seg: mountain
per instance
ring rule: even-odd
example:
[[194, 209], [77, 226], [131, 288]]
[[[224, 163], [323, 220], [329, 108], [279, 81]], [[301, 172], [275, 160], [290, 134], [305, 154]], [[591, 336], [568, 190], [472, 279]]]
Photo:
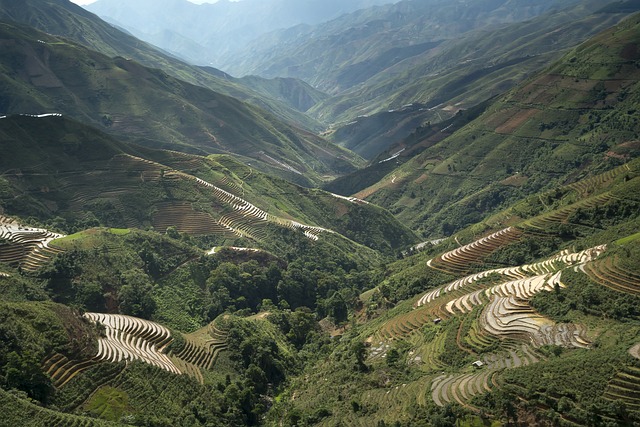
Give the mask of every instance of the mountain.
[[[41, 31], [69, 39], [90, 49], [111, 57], [121, 57], [133, 60], [148, 67], [161, 69], [174, 77], [192, 84], [205, 87], [217, 92], [246, 101], [270, 111], [282, 120], [310, 130], [321, 129], [319, 123], [303, 114], [288, 102], [288, 97], [279, 92], [274, 97], [261, 95], [227, 74], [209, 67], [198, 67], [190, 65], [163, 51], [105, 22], [93, 14], [67, 0], [55, 1], [27, 0], [18, 3], [10, 0], [0, 0], [0, 20], [11, 21], [31, 26]], [[279, 84], [288, 93], [293, 92], [287, 85]], [[269, 80], [264, 80], [267, 87], [274, 86]], [[254, 82], [253, 87], [259, 86]]]
[[161, 70], [147, 68], [133, 61], [118, 57], [110, 58], [80, 46], [65, 39], [38, 32], [28, 27], [6, 24], [0, 28], [0, 38], [7, 40], [0, 64], [3, 70], [1, 111], [7, 114], [53, 112], [66, 114], [125, 138], [145, 145], [204, 153], [234, 153], [250, 159], [256, 166], [307, 184], [319, 181], [321, 177], [353, 170], [354, 156], [310, 133], [280, 122], [268, 113], [230, 97], [176, 79]]
[[143, 1], [129, 2], [122, 0], [100, 0], [87, 6], [87, 9], [109, 21], [126, 29], [139, 38], [180, 56], [195, 64], [219, 66], [221, 57], [226, 54], [232, 55], [251, 41], [259, 39], [268, 32], [301, 24], [312, 25], [336, 18], [343, 14], [364, 8], [394, 2], [390, 0], [308, 0], [303, 2], [292, 0], [244, 0], [240, 2], [219, 1], [213, 4], [206, 3], [197, 5], [185, 0]]
[[447, 2], [442, 0], [416, 1], [405, 0], [394, 4], [360, 10], [312, 27], [302, 26], [288, 28], [257, 40], [243, 52], [236, 53], [219, 67], [235, 75], [258, 74], [264, 77], [298, 77], [324, 91], [335, 94], [367, 80], [376, 74], [400, 62], [436, 48], [442, 41], [458, 37], [472, 30], [495, 27], [500, 24], [525, 21], [552, 9], [577, 3], [571, 0], [561, 2], [544, 0], [524, 3], [511, 1]]
[[509, 89], [524, 79], [556, 61], [570, 48], [629, 16], [623, 9], [602, 9], [602, 2], [582, 2], [564, 10], [553, 10], [523, 23], [505, 24], [496, 29], [484, 29], [471, 32], [453, 40], [443, 42], [437, 48], [394, 65], [370, 78], [363, 84], [327, 99], [314, 106], [308, 113], [316, 117], [337, 122], [333, 126], [335, 131], [326, 135], [333, 141], [369, 159], [410, 134], [419, 125], [443, 121], [462, 109], [467, 109]]
[[[426, 104], [405, 105], [333, 131], [356, 140], [367, 132], [374, 138], [353, 145], [368, 149], [370, 165], [315, 189], [276, 176], [286, 169], [305, 183], [319, 183], [339, 167], [324, 150], [339, 150], [318, 137], [276, 120], [263, 110], [129, 60], [96, 52], [68, 38], [37, 31], [29, 25], [0, 21], [0, 110], [22, 111], [18, 114], [0, 114], [0, 409], [2, 426], [342, 426], [457, 427], [513, 425], [542, 426], [640, 426], [640, 98], [640, 13], [618, 20], [640, 5], [636, 0], [601, 4], [604, 18], [576, 12], [575, 23], [562, 28], [584, 35], [589, 23], [619, 22], [577, 46], [565, 49], [562, 56], [494, 97], [497, 77], [471, 79], [481, 95], [469, 106], [435, 120], [420, 121], [431, 107]], [[280, 96], [302, 109], [327, 97], [294, 79], [245, 79], [263, 95]], [[562, 13], [544, 15], [555, 23], [523, 22], [521, 36], [536, 44], [563, 19]], [[221, 144], [215, 150], [196, 136], [206, 128]], [[297, 158], [310, 169], [298, 176], [288, 162]], [[477, 32], [477, 47], [500, 39], [488, 29], [484, 40]], [[266, 150], [260, 160], [232, 153], [259, 149]], [[228, 78], [222, 71], [207, 67], [199, 69], [217, 79]], [[39, 6], [69, 5], [64, 0], [40, 0]], [[456, 93], [463, 79], [452, 78], [447, 92]], [[510, 38], [518, 34], [515, 27], [498, 25]], [[503, 51], [501, 60], [515, 55], [515, 45]], [[57, 16], [70, 29], [73, 15]], [[182, 151], [162, 148], [177, 141]]]
[[[558, 62], [495, 100], [476, 118], [465, 124], [464, 115], [444, 127], [440, 124], [422, 127], [403, 143], [390, 148], [387, 155], [398, 153], [394, 161], [403, 164], [385, 173], [385, 177], [372, 185], [370, 179], [362, 180], [367, 186], [352, 194], [384, 206], [404, 222], [423, 231], [427, 237], [446, 235], [478, 220], [502, 205], [535, 191], [607, 169], [637, 155], [634, 142], [638, 137], [635, 123], [638, 77], [634, 47], [638, 38], [638, 16], [634, 16], [622, 22], [616, 34], [606, 31], [568, 53]], [[370, 168], [377, 179], [380, 167], [375, 165]], [[331, 186], [332, 191], [341, 192], [338, 186]], [[362, 170], [357, 176], [367, 176]]]

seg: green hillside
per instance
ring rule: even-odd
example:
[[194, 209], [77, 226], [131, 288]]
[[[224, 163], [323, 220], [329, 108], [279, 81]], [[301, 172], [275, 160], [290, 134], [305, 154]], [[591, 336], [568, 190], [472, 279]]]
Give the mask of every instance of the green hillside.
[[386, 267], [386, 277], [374, 289], [361, 295], [363, 308], [356, 313], [357, 325], [346, 333], [329, 358], [319, 361], [289, 387], [284, 400], [271, 411], [273, 424], [278, 418], [316, 420], [317, 408], [327, 408], [319, 425], [331, 425], [340, 421], [355, 425], [460, 425], [488, 425], [494, 420], [541, 425], [592, 425], [593, 416], [612, 425], [635, 425], [639, 420], [637, 390], [640, 277], [636, 261], [640, 205], [638, 160], [612, 170], [529, 198], [439, 244]]
[[[496, 100], [477, 118], [459, 129], [452, 126], [453, 134], [439, 141], [430, 137], [436, 133], [429, 128], [415, 134], [425, 138], [416, 145], [425, 147], [420, 153], [409, 157], [403, 165], [389, 172], [382, 180], [354, 194], [386, 207], [400, 219], [429, 235], [442, 236], [478, 221], [494, 210], [533, 192], [612, 168], [637, 156], [637, 93], [638, 77], [634, 46], [638, 43], [639, 19], [637, 15], [621, 23], [614, 31], [606, 31], [569, 53], [559, 62]], [[406, 146], [416, 146], [415, 135]]]
[[119, 136], [144, 145], [205, 153], [230, 152], [251, 158], [256, 166], [305, 183], [316, 182], [324, 177], [353, 170], [355, 156], [309, 133], [282, 123], [267, 113], [229, 97], [172, 78], [163, 71], [146, 68], [123, 58], [109, 58], [62, 39], [12, 24], [3, 24], [0, 30], [0, 38], [10, 41], [2, 53], [2, 100], [0, 110], [9, 114], [51, 112], [63, 113]]

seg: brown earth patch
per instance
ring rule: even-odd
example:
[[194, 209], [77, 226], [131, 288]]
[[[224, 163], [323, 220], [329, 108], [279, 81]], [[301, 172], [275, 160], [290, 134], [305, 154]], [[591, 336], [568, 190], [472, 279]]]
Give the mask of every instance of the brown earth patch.
[[626, 45], [625, 45], [622, 50], [620, 54], [621, 57], [626, 60], [635, 60], [640, 59], [640, 51], [638, 47], [637, 43], [630, 43]]
[[509, 119], [501, 126], [496, 129], [496, 133], [501, 134], [509, 134], [513, 133], [525, 123], [529, 119], [542, 110], [536, 109], [525, 109], [517, 113]]

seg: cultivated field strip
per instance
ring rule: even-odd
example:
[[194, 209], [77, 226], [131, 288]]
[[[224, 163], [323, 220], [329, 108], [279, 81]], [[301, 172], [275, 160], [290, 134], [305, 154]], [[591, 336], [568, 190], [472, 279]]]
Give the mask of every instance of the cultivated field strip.
[[527, 220], [522, 223], [522, 227], [526, 230], [538, 233], [546, 233], [549, 228], [561, 223], [567, 223], [571, 215], [579, 209], [588, 209], [603, 205], [609, 201], [614, 197], [611, 193], [607, 192], [602, 194], [583, 199], [578, 202], [572, 204], [547, 213], [542, 214]]
[[24, 226], [7, 217], [0, 216], [0, 240], [4, 240], [6, 244], [0, 244], [0, 262], [16, 265], [27, 271], [34, 271], [40, 268], [61, 250], [49, 246], [50, 242], [65, 236], [43, 229]]
[[599, 175], [589, 178], [584, 179], [568, 185], [568, 187], [573, 189], [582, 195], [586, 195], [603, 186], [603, 185], [621, 175], [632, 171], [632, 169], [627, 163]]
[[627, 366], [617, 373], [610, 381], [604, 393], [604, 398], [613, 401], [621, 401], [626, 405], [628, 409], [635, 411], [640, 411], [640, 368], [632, 366]]
[[431, 302], [447, 293], [462, 289], [489, 277], [492, 275], [498, 275], [515, 280], [512, 282], [506, 282], [504, 286], [510, 286], [514, 287], [524, 295], [530, 287], [532, 280], [540, 281], [539, 277], [545, 276], [557, 272], [562, 268], [575, 265], [582, 265], [597, 258], [600, 254], [606, 250], [606, 246], [602, 245], [578, 252], [572, 253], [566, 250], [541, 262], [514, 267], [503, 268], [488, 270], [461, 278], [443, 286], [434, 289], [426, 293], [416, 302], [415, 306], [419, 307]]
[[589, 276], [591, 280], [599, 284], [607, 287], [616, 291], [636, 295], [640, 295], [640, 274], [629, 270], [621, 265], [617, 257], [609, 257], [602, 260], [597, 260], [581, 267], [581, 270]]
[[157, 205], [153, 218], [154, 229], [163, 231], [172, 226], [176, 227], [178, 231], [192, 235], [215, 234], [231, 238], [237, 236], [233, 229], [220, 223], [207, 213], [194, 210], [192, 204], [187, 202], [168, 202]]
[[474, 371], [458, 374], [441, 374], [432, 381], [430, 390], [432, 399], [436, 405], [441, 406], [451, 403], [458, 403], [472, 410], [476, 409], [469, 405], [469, 401], [475, 396], [491, 391], [498, 385], [498, 375], [504, 369], [515, 368], [532, 364], [538, 362], [539, 358], [526, 344], [509, 344], [503, 352], [486, 354], [482, 359], [484, 366]]
[[94, 322], [102, 324], [105, 328], [105, 337], [98, 339], [98, 352], [94, 359], [115, 362], [127, 360], [139, 360], [176, 374], [182, 373], [168, 357], [162, 352], [163, 348], [171, 342], [172, 338], [169, 330], [163, 326], [150, 321], [129, 316], [116, 314], [85, 313], [85, 317]]
[[183, 349], [178, 353], [172, 355], [199, 368], [211, 371], [220, 352], [227, 349], [227, 332], [217, 328], [215, 325], [211, 324], [202, 330], [184, 336], [186, 343]]
[[523, 232], [513, 227], [508, 227], [453, 250], [445, 253], [433, 259], [429, 260], [427, 264], [431, 267], [453, 273], [462, 274], [469, 272], [471, 265], [479, 262], [498, 248], [511, 242], [515, 241], [522, 236]]

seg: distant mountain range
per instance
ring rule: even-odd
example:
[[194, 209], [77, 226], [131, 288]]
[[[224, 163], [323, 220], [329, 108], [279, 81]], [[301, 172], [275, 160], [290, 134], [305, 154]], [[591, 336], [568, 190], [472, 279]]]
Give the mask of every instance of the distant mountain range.
[[246, 0], [239, 2], [221, 1], [211, 4], [207, 3], [196, 5], [186, 0], [139, 0], [134, 2], [125, 0], [99, 0], [87, 6], [87, 9], [99, 15], [109, 22], [122, 27], [141, 39], [146, 40], [170, 52], [199, 65], [211, 65], [219, 68], [221, 57], [225, 55], [232, 57], [249, 43], [272, 31], [299, 25], [313, 25], [327, 21], [356, 10], [382, 4], [393, 3], [398, 0]]

